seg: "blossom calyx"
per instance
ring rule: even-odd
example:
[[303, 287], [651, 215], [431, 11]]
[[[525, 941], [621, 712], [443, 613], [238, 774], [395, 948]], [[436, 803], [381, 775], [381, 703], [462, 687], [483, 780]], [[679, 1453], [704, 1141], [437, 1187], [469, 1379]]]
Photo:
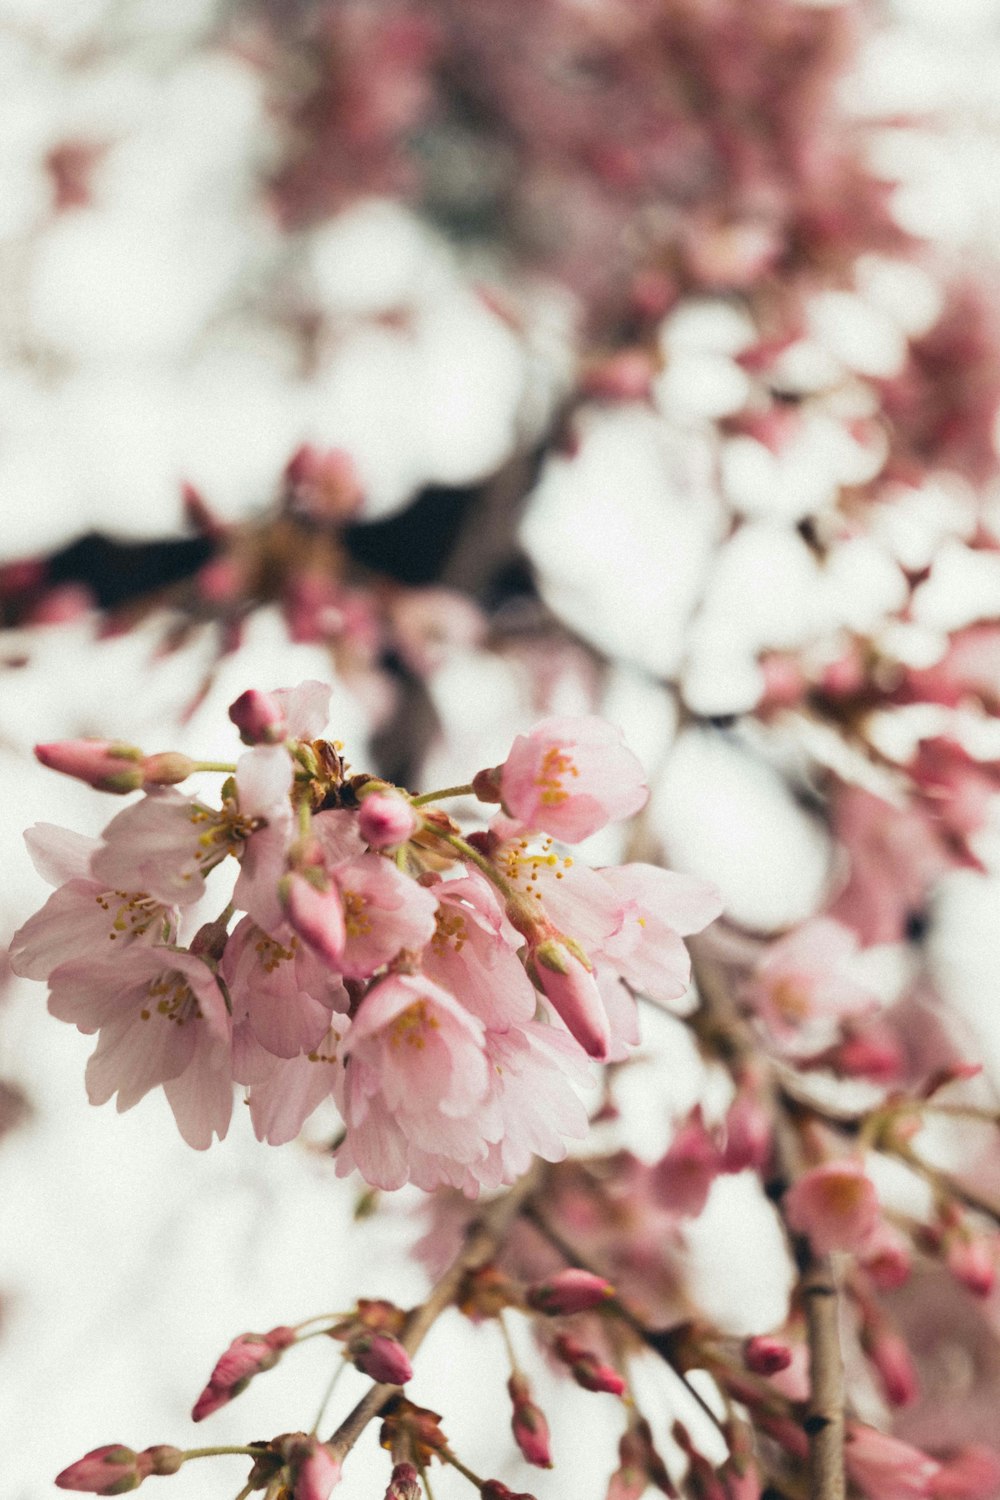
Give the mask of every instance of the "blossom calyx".
[[394, 1465], [384, 1500], [422, 1500], [422, 1491], [416, 1469], [412, 1463], [405, 1462]]
[[526, 1299], [530, 1307], [549, 1316], [562, 1316], [593, 1310], [615, 1297], [614, 1289], [609, 1282], [590, 1272], [576, 1268], [568, 1268], [542, 1281], [534, 1284], [526, 1290]]

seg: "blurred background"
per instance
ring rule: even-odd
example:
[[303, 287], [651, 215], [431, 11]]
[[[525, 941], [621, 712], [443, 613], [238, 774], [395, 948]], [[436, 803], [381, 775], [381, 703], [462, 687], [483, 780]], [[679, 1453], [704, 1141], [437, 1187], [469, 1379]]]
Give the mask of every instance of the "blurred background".
[[[757, 945], [821, 909], [869, 907], [866, 954], [887, 1001], [933, 990], [1000, 1085], [997, 772], [1000, 687], [1000, 309], [1000, 0], [169, 0], [0, 1], [0, 941], [45, 899], [19, 835], [36, 820], [97, 832], [117, 807], [35, 765], [33, 743], [86, 734], [230, 759], [238, 742], [224, 710], [243, 689], [332, 680], [335, 732], [353, 764], [423, 788], [466, 780], [542, 713], [599, 711], [623, 726], [655, 789], [637, 849], [719, 883], [733, 940]], [[357, 1186], [334, 1182], [323, 1120], [295, 1147], [260, 1148], [243, 1120], [207, 1155], [184, 1148], [159, 1095], [122, 1118], [86, 1106], [82, 1074], [90, 1042], [47, 1017], [41, 988], [5, 974], [0, 1015], [0, 1189], [9, 1212], [0, 1247], [0, 1403], [6, 1500], [50, 1500], [55, 1472], [97, 1443], [196, 1442], [188, 1410], [230, 1338], [374, 1295], [418, 1299], [425, 1274], [401, 1252], [426, 1227], [407, 1193], [353, 1225]], [[413, 1398], [448, 1407], [448, 1431], [468, 1461], [540, 1496], [601, 1496], [616, 1442], [585, 1402], [550, 1402], [558, 1472], [534, 1477], [482, 1421], [494, 1353], [439, 1329], [421, 1357]], [[722, 1319], [779, 1317], [788, 1272], [763, 1223], [754, 1255], [718, 1231], [730, 1202], [690, 1249], [699, 1291]], [[656, 1151], [702, 1081], [683, 1028], [663, 1022], [663, 1057], [625, 1086], [620, 1138]], [[328, 1373], [314, 1344], [215, 1418], [208, 1442], [309, 1425]], [[927, 737], [953, 744], [975, 811], [940, 817], [950, 777], [918, 759]], [[170, 1480], [176, 1498], [237, 1493], [239, 1470], [219, 1460]], [[337, 1493], [379, 1495], [385, 1482], [370, 1433]], [[589, 848], [597, 863], [624, 856], [618, 833]], [[937, 797], [932, 835], [913, 811]], [[893, 893], [876, 907], [864, 869]]]

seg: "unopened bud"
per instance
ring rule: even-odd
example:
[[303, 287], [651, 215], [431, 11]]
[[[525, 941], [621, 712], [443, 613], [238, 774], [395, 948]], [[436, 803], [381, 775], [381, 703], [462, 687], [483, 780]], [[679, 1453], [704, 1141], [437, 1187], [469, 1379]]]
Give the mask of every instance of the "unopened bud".
[[245, 692], [233, 702], [228, 711], [231, 720], [239, 730], [242, 742], [249, 745], [272, 744], [282, 741], [287, 736], [287, 724], [284, 710], [277, 698], [267, 693], [252, 689]]
[[743, 1357], [746, 1368], [759, 1375], [769, 1376], [787, 1368], [792, 1363], [792, 1351], [785, 1343], [771, 1336], [761, 1335], [747, 1338], [743, 1345]]
[[121, 1445], [108, 1445], [92, 1451], [60, 1473], [55, 1480], [57, 1486], [64, 1489], [87, 1492], [105, 1496], [123, 1494], [136, 1489], [153, 1470], [148, 1456]]
[[144, 1450], [144, 1455], [150, 1465], [150, 1473], [159, 1476], [168, 1476], [178, 1472], [185, 1461], [185, 1455], [183, 1451], [171, 1445], [157, 1445]]
[[543, 1412], [531, 1399], [529, 1384], [523, 1375], [513, 1374], [508, 1382], [508, 1390], [513, 1404], [512, 1431], [516, 1442], [527, 1462], [542, 1468], [552, 1468], [548, 1425]]
[[293, 1458], [291, 1464], [294, 1480], [292, 1491], [293, 1500], [327, 1500], [332, 1490], [340, 1481], [342, 1469], [341, 1463], [332, 1449], [314, 1438], [309, 1438], [303, 1443], [302, 1448]]
[[358, 821], [359, 832], [372, 849], [389, 848], [406, 842], [419, 829], [421, 820], [408, 799], [395, 788], [388, 788], [363, 795]]
[[562, 1335], [555, 1341], [554, 1350], [557, 1357], [569, 1368], [574, 1380], [584, 1389], [594, 1392], [605, 1392], [620, 1396], [626, 1390], [626, 1383], [620, 1374], [612, 1367], [602, 1363], [595, 1354], [567, 1335]]
[[611, 1042], [610, 1022], [593, 973], [563, 938], [547, 938], [532, 947], [529, 956], [529, 972], [533, 972], [541, 989], [573, 1036], [593, 1059], [602, 1061], [607, 1057]]
[[197, 1422], [224, 1406], [244, 1390], [254, 1376], [271, 1368], [278, 1362], [282, 1352], [295, 1341], [295, 1331], [282, 1325], [265, 1334], [245, 1334], [236, 1338], [216, 1363], [208, 1383], [197, 1400], [192, 1412], [192, 1419]]
[[570, 1315], [591, 1310], [604, 1304], [615, 1295], [613, 1286], [604, 1279], [590, 1272], [575, 1268], [569, 1268], [527, 1288], [526, 1299], [531, 1308], [550, 1316]]
[[884, 1291], [894, 1290], [905, 1283], [911, 1272], [911, 1249], [908, 1241], [896, 1228], [884, 1221], [880, 1221], [860, 1258], [860, 1265], [878, 1289]]
[[525, 1492], [513, 1492], [504, 1484], [497, 1480], [490, 1479], [485, 1482], [481, 1489], [481, 1500], [536, 1500], [533, 1496]]
[[348, 1344], [348, 1352], [356, 1368], [377, 1382], [396, 1385], [402, 1385], [412, 1378], [412, 1367], [406, 1351], [395, 1337], [383, 1333], [363, 1333]]
[[478, 800], [488, 803], [501, 803], [501, 781], [502, 767], [498, 766], [477, 772], [472, 781], [473, 791]]
[[946, 1250], [946, 1265], [953, 1276], [974, 1295], [985, 1298], [992, 1292], [996, 1279], [996, 1256], [994, 1240], [973, 1232], [960, 1232], [949, 1239]]
[[877, 1373], [886, 1398], [890, 1405], [898, 1407], [910, 1404], [917, 1398], [920, 1389], [916, 1370], [906, 1342], [888, 1326], [880, 1326], [869, 1332], [863, 1332], [862, 1341], [869, 1358]]
[[35, 745], [35, 757], [45, 766], [80, 780], [98, 790], [124, 795], [142, 787], [144, 779], [142, 766], [143, 752], [136, 746], [95, 739], [81, 739]]

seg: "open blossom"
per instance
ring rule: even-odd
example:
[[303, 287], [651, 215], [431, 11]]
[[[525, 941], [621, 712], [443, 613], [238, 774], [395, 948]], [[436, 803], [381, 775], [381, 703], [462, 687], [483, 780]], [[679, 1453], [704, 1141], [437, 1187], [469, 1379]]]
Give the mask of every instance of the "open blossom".
[[91, 858], [99, 842], [52, 825], [38, 824], [24, 835], [31, 857], [40, 874], [57, 886], [45, 905], [14, 934], [9, 950], [12, 970], [26, 978], [47, 979], [54, 969], [66, 962], [88, 958], [107, 959], [134, 942], [151, 943], [170, 941], [176, 934], [177, 909], [151, 897], [147, 892], [111, 889], [90, 874]]
[[347, 1015], [334, 1012], [329, 1018], [330, 1028], [312, 1047], [286, 1059], [266, 1050], [255, 1038], [247, 1021], [233, 1027], [233, 1076], [238, 1082], [249, 1086], [247, 1100], [251, 1120], [257, 1139], [273, 1145], [282, 1145], [296, 1138], [307, 1118], [325, 1101], [333, 1096], [340, 1083], [339, 1074], [344, 1066], [339, 1044], [349, 1024]]
[[340, 977], [329, 970], [298, 936], [286, 928], [278, 937], [267, 934], [247, 916], [239, 923], [227, 941], [221, 969], [232, 1000], [234, 1020], [246, 1020], [252, 1033], [265, 1049], [280, 1058], [292, 1058], [313, 1046], [329, 1030], [331, 1010], [347, 1011], [348, 998]]
[[848, 1473], [856, 1485], [872, 1500], [927, 1500], [932, 1493], [932, 1484], [940, 1468], [937, 1462], [909, 1444], [860, 1423], [852, 1423], [849, 1427], [845, 1449], [845, 1461]]
[[690, 979], [690, 959], [682, 937], [701, 931], [722, 913], [722, 898], [716, 886], [698, 878], [640, 863], [634, 863], [600, 870], [598, 875], [610, 886], [620, 910], [620, 924], [615, 932], [601, 942], [595, 956], [615, 970], [632, 988], [664, 1004], [685, 994]]
[[86, 1077], [88, 1097], [93, 1104], [105, 1103], [117, 1092], [119, 1112], [133, 1107], [151, 1089], [162, 1084], [183, 1137], [194, 1147], [207, 1148], [214, 1133], [224, 1137], [231, 1116], [232, 1090], [229, 1066], [230, 1020], [222, 994], [210, 968], [193, 954], [168, 948], [132, 945], [115, 960], [64, 963], [51, 974], [49, 1009], [57, 1018], [71, 1022], [85, 1033], [99, 1031], [98, 1045], [88, 1064]]
[[584, 839], [610, 822], [630, 817], [646, 803], [648, 792], [641, 763], [625, 745], [620, 731], [600, 718], [588, 716], [576, 718], [551, 718], [540, 723], [527, 736], [517, 736], [499, 775], [504, 811], [530, 828], [545, 832], [571, 843]]
[[807, 1236], [818, 1255], [834, 1251], [864, 1252], [878, 1222], [879, 1208], [875, 1187], [858, 1162], [843, 1160], [825, 1163], [806, 1172], [788, 1189], [782, 1201], [784, 1214], [792, 1229]]
[[778, 1038], [791, 1038], [812, 1020], [861, 1014], [876, 1007], [876, 996], [851, 974], [851, 965], [859, 950], [857, 938], [849, 928], [829, 918], [817, 916], [773, 944], [757, 967], [750, 990], [751, 1002]]

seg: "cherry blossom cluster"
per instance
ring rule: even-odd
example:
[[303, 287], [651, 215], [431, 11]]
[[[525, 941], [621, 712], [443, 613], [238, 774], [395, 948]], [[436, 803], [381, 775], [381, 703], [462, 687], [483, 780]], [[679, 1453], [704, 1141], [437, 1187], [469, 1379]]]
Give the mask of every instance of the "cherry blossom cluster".
[[[562, 850], [638, 810], [647, 796], [641, 766], [613, 727], [595, 718], [549, 719], [516, 740], [505, 762], [446, 792], [500, 805], [490, 824], [466, 838], [432, 793], [416, 797], [373, 776], [349, 774], [338, 745], [323, 738], [331, 691], [318, 682], [293, 689], [243, 694], [229, 712], [247, 744], [215, 804], [176, 787], [203, 764], [173, 753], [145, 756], [135, 747], [88, 741], [39, 746], [41, 760], [109, 792], [143, 792], [94, 840], [42, 824], [27, 835], [33, 859], [57, 890], [15, 936], [10, 952], [15, 973], [49, 982], [51, 1014], [99, 1037], [86, 1071], [89, 1099], [127, 1109], [161, 1085], [187, 1141], [202, 1148], [229, 1128], [234, 1082], [244, 1086], [256, 1135], [274, 1145], [290, 1141], [321, 1102], [332, 1097], [344, 1121], [337, 1170], [357, 1169], [376, 1187], [453, 1185], [473, 1194], [517, 1179], [536, 1156], [555, 1162], [586, 1132], [586, 1116], [575, 1086], [587, 1078], [589, 1062], [622, 1059], [638, 1040], [635, 992], [668, 1002], [684, 993], [690, 968], [681, 935], [700, 930], [719, 913], [718, 895], [707, 883], [640, 863], [593, 870]], [[212, 873], [224, 865], [236, 875], [222, 913], [181, 942], [185, 919], [219, 886]]]

